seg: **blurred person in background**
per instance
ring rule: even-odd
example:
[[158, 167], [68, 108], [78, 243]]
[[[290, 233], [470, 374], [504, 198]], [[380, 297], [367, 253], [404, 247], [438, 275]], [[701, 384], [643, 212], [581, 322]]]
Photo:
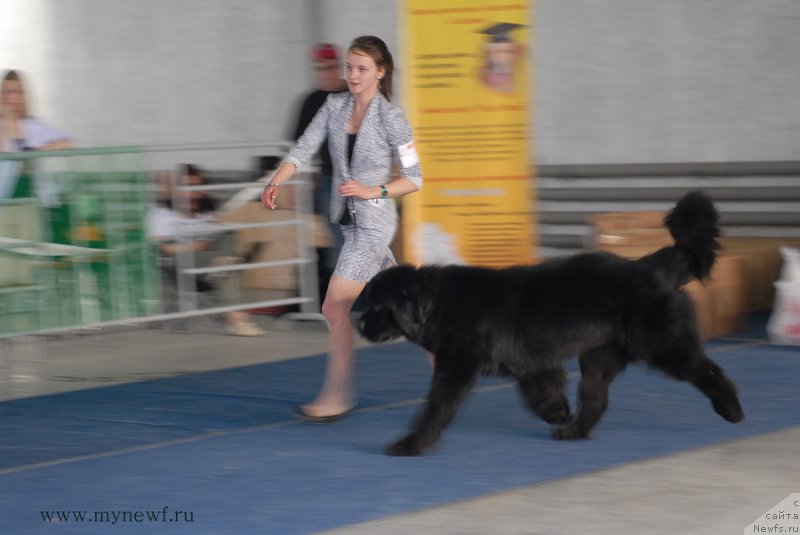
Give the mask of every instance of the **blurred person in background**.
[[[342, 77], [343, 69], [340, 50], [334, 45], [329, 43], [318, 43], [311, 48], [311, 61], [316, 79], [316, 89], [310, 92], [303, 100], [291, 139], [297, 142], [331, 93], [340, 93], [347, 90], [347, 83]], [[320, 250], [321, 261], [319, 265], [320, 295], [325, 295], [330, 278], [333, 273], [343, 241], [343, 237], [338, 225], [330, 221], [330, 208], [332, 189], [333, 166], [327, 139], [322, 142], [318, 152], [320, 163], [320, 170], [314, 181], [314, 212], [322, 217], [328, 225], [331, 241], [330, 246]]]
[[[64, 132], [48, 125], [40, 119], [31, 115], [22, 79], [18, 71], [8, 70], [3, 77], [0, 89], [0, 152], [12, 153], [33, 150], [56, 150], [73, 148], [70, 136]], [[19, 183], [22, 167], [19, 162], [0, 162], [0, 198], [29, 196], [18, 191], [22, 185]]]
[[[401, 109], [391, 103], [394, 65], [391, 54], [383, 41], [373, 35], [355, 38], [347, 50], [345, 65], [348, 92], [329, 95], [307, 129], [287, 155], [262, 193], [261, 202], [269, 209], [276, 209], [280, 185], [290, 179], [299, 167], [311, 159], [325, 140], [329, 142], [334, 172], [331, 207], [331, 221], [339, 223], [344, 242], [321, 309], [330, 326], [330, 350], [322, 387], [313, 402], [297, 407], [302, 417], [320, 423], [334, 421], [351, 411], [356, 405], [354, 380], [353, 327], [349, 316], [352, 306], [368, 281], [382, 270], [396, 263], [390, 247], [398, 227], [398, 211], [394, 199], [418, 190], [422, 185], [422, 176], [410, 126]], [[392, 166], [396, 162], [401, 175], [392, 181]]]
[[[188, 253], [194, 255], [194, 266], [199, 267], [237, 263], [243, 260], [233, 255], [233, 233], [219, 230], [215, 199], [203, 191], [182, 191], [176, 196], [168, 175], [164, 184], [166, 192], [160, 203], [149, 210], [147, 223], [148, 235], [158, 243], [158, 253], [163, 273], [173, 285], [177, 287], [177, 255]], [[209, 276], [187, 277], [186, 286], [200, 292], [214, 291], [217, 282], [222, 286], [221, 290], [226, 304], [232, 304], [235, 299], [238, 281], [237, 272], [224, 272], [216, 277]], [[226, 312], [227, 332], [237, 336], [260, 336], [266, 333], [252, 321], [249, 314], [243, 311]], [[206, 183], [201, 171], [193, 164], [183, 165], [182, 174], [178, 183], [182, 186], [200, 186]]]

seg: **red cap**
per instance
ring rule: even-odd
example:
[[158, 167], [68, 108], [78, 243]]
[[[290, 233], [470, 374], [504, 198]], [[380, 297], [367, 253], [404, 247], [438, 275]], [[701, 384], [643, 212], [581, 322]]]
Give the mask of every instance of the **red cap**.
[[318, 61], [325, 60], [338, 59], [338, 55], [339, 56], [337, 47], [335, 45], [328, 43], [322, 43], [315, 45], [312, 49], [312, 56], [313, 60]]

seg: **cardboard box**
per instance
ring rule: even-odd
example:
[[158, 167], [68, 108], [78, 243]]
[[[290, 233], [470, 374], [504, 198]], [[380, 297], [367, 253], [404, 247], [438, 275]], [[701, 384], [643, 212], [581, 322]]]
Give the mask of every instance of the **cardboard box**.
[[711, 338], [738, 331], [744, 328], [746, 307], [743, 279], [743, 258], [736, 255], [723, 254], [718, 257], [711, 274], [711, 279], [706, 284], [711, 294], [711, 309], [708, 313], [713, 316], [713, 326], [710, 332], [704, 333], [706, 338]]
[[779, 249], [783, 245], [794, 247], [800, 247], [800, 240], [795, 239], [753, 238], [749, 239], [735, 238], [721, 238], [722, 253], [736, 255], [742, 258], [742, 275], [745, 309], [750, 312], [771, 310], [775, 299], [775, 289], [774, 284], [779, 278], [782, 265], [782, 257]]
[[[265, 244], [259, 254], [254, 258], [252, 262], [265, 262], [279, 260], [286, 260], [299, 257], [297, 245], [297, 233], [300, 229], [299, 225], [279, 226], [236, 230], [236, 245], [237, 255], [250, 251], [254, 244], [261, 242]], [[284, 290], [293, 290], [298, 288], [298, 265], [289, 265], [247, 270], [242, 273], [242, 287], [249, 288]], [[226, 222], [239, 223], [270, 222], [296, 219], [296, 213], [291, 210], [269, 210], [263, 207], [260, 202], [249, 202], [235, 211], [226, 213], [220, 217]]]
[[669, 232], [664, 226], [663, 220], [666, 214], [660, 211], [645, 211], [641, 212], [620, 212], [601, 214], [590, 217], [588, 221], [593, 230], [592, 238], [594, 247], [616, 254], [626, 258], [635, 259], [650, 253], [662, 247], [671, 245], [673, 241]]

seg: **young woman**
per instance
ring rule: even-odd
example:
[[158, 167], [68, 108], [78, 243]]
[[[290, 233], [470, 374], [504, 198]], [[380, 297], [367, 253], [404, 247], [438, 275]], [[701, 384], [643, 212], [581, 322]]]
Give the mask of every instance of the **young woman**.
[[[355, 407], [353, 371], [353, 331], [349, 315], [351, 307], [367, 282], [379, 272], [396, 262], [389, 248], [397, 229], [398, 217], [394, 198], [417, 191], [423, 183], [411, 129], [401, 109], [390, 103], [392, 92], [393, 59], [384, 42], [373, 35], [355, 38], [347, 50], [345, 65], [348, 92], [330, 95], [309, 126], [278, 168], [271, 182], [262, 193], [262, 202], [267, 208], [276, 209], [279, 186], [291, 178], [299, 166], [310, 160], [327, 138], [334, 168], [331, 220], [340, 223], [344, 242], [321, 309], [330, 327], [330, 349], [326, 373], [321, 390], [313, 401], [298, 408], [304, 417], [321, 422], [334, 421]], [[401, 177], [390, 180], [393, 162], [398, 164]]]
[[[72, 144], [68, 134], [50, 126], [30, 114], [22, 79], [17, 71], [11, 70], [4, 74], [0, 88], [0, 152], [20, 152], [30, 150], [55, 150], [72, 148]], [[22, 167], [20, 162], [0, 161], [0, 198], [30, 195], [22, 192], [26, 190], [25, 180], [19, 180]]]
[[25, 150], [54, 150], [71, 148], [72, 144], [67, 134], [59, 130], [49, 126], [39, 119], [29, 114], [28, 106], [25, 92], [20, 75], [16, 71], [10, 70], [4, 75], [0, 89], [0, 151], [5, 152], [19, 152]]

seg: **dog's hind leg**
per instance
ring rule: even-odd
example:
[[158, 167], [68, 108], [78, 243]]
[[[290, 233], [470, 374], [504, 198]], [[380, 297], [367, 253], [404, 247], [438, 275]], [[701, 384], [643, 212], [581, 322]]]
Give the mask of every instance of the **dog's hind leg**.
[[611, 383], [618, 373], [624, 369], [627, 363], [620, 353], [607, 347], [590, 350], [579, 356], [581, 378], [578, 388], [578, 396], [576, 413], [571, 422], [563, 427], [553, 427], [551, 431], [553, 438], [561, 440], [585, 439], [606, 411], [608, 404], [608, 391]]
[[455, 417], [458, 407], [466, 397], [477, 377], [477, 371], [464, 369], [454, 370], [444, 370], [438, 367], [434, 372], [431, 389], [428, 396], [427, 404], [417, 417], [410, 434], [389, 446], [386, 451], [388, 455], [403, 456], [418, 455], [438, 441], [444, 429]]
[[528, 406], [532, 411], [546, 422], [552, 425], [558, 425], [567, 424], [571, 419], [569, 403], [564, 393], [564, 389], [567, 383], [567, 378], [563, 368], [538, 371], [519, 378], [518, 383], [522, 394]]
[[649, 362], [654, 367], [663, 371], [673, 378], [691, 383], [710, 399], [715, 412], [728, 421], [735, 423], [744, 420], [744, 412], [739, 401], [735, 385], [727, 376], [721, 367], [706, 356], [699, 342], [688, 347], [665, 348], [660, 350]]

